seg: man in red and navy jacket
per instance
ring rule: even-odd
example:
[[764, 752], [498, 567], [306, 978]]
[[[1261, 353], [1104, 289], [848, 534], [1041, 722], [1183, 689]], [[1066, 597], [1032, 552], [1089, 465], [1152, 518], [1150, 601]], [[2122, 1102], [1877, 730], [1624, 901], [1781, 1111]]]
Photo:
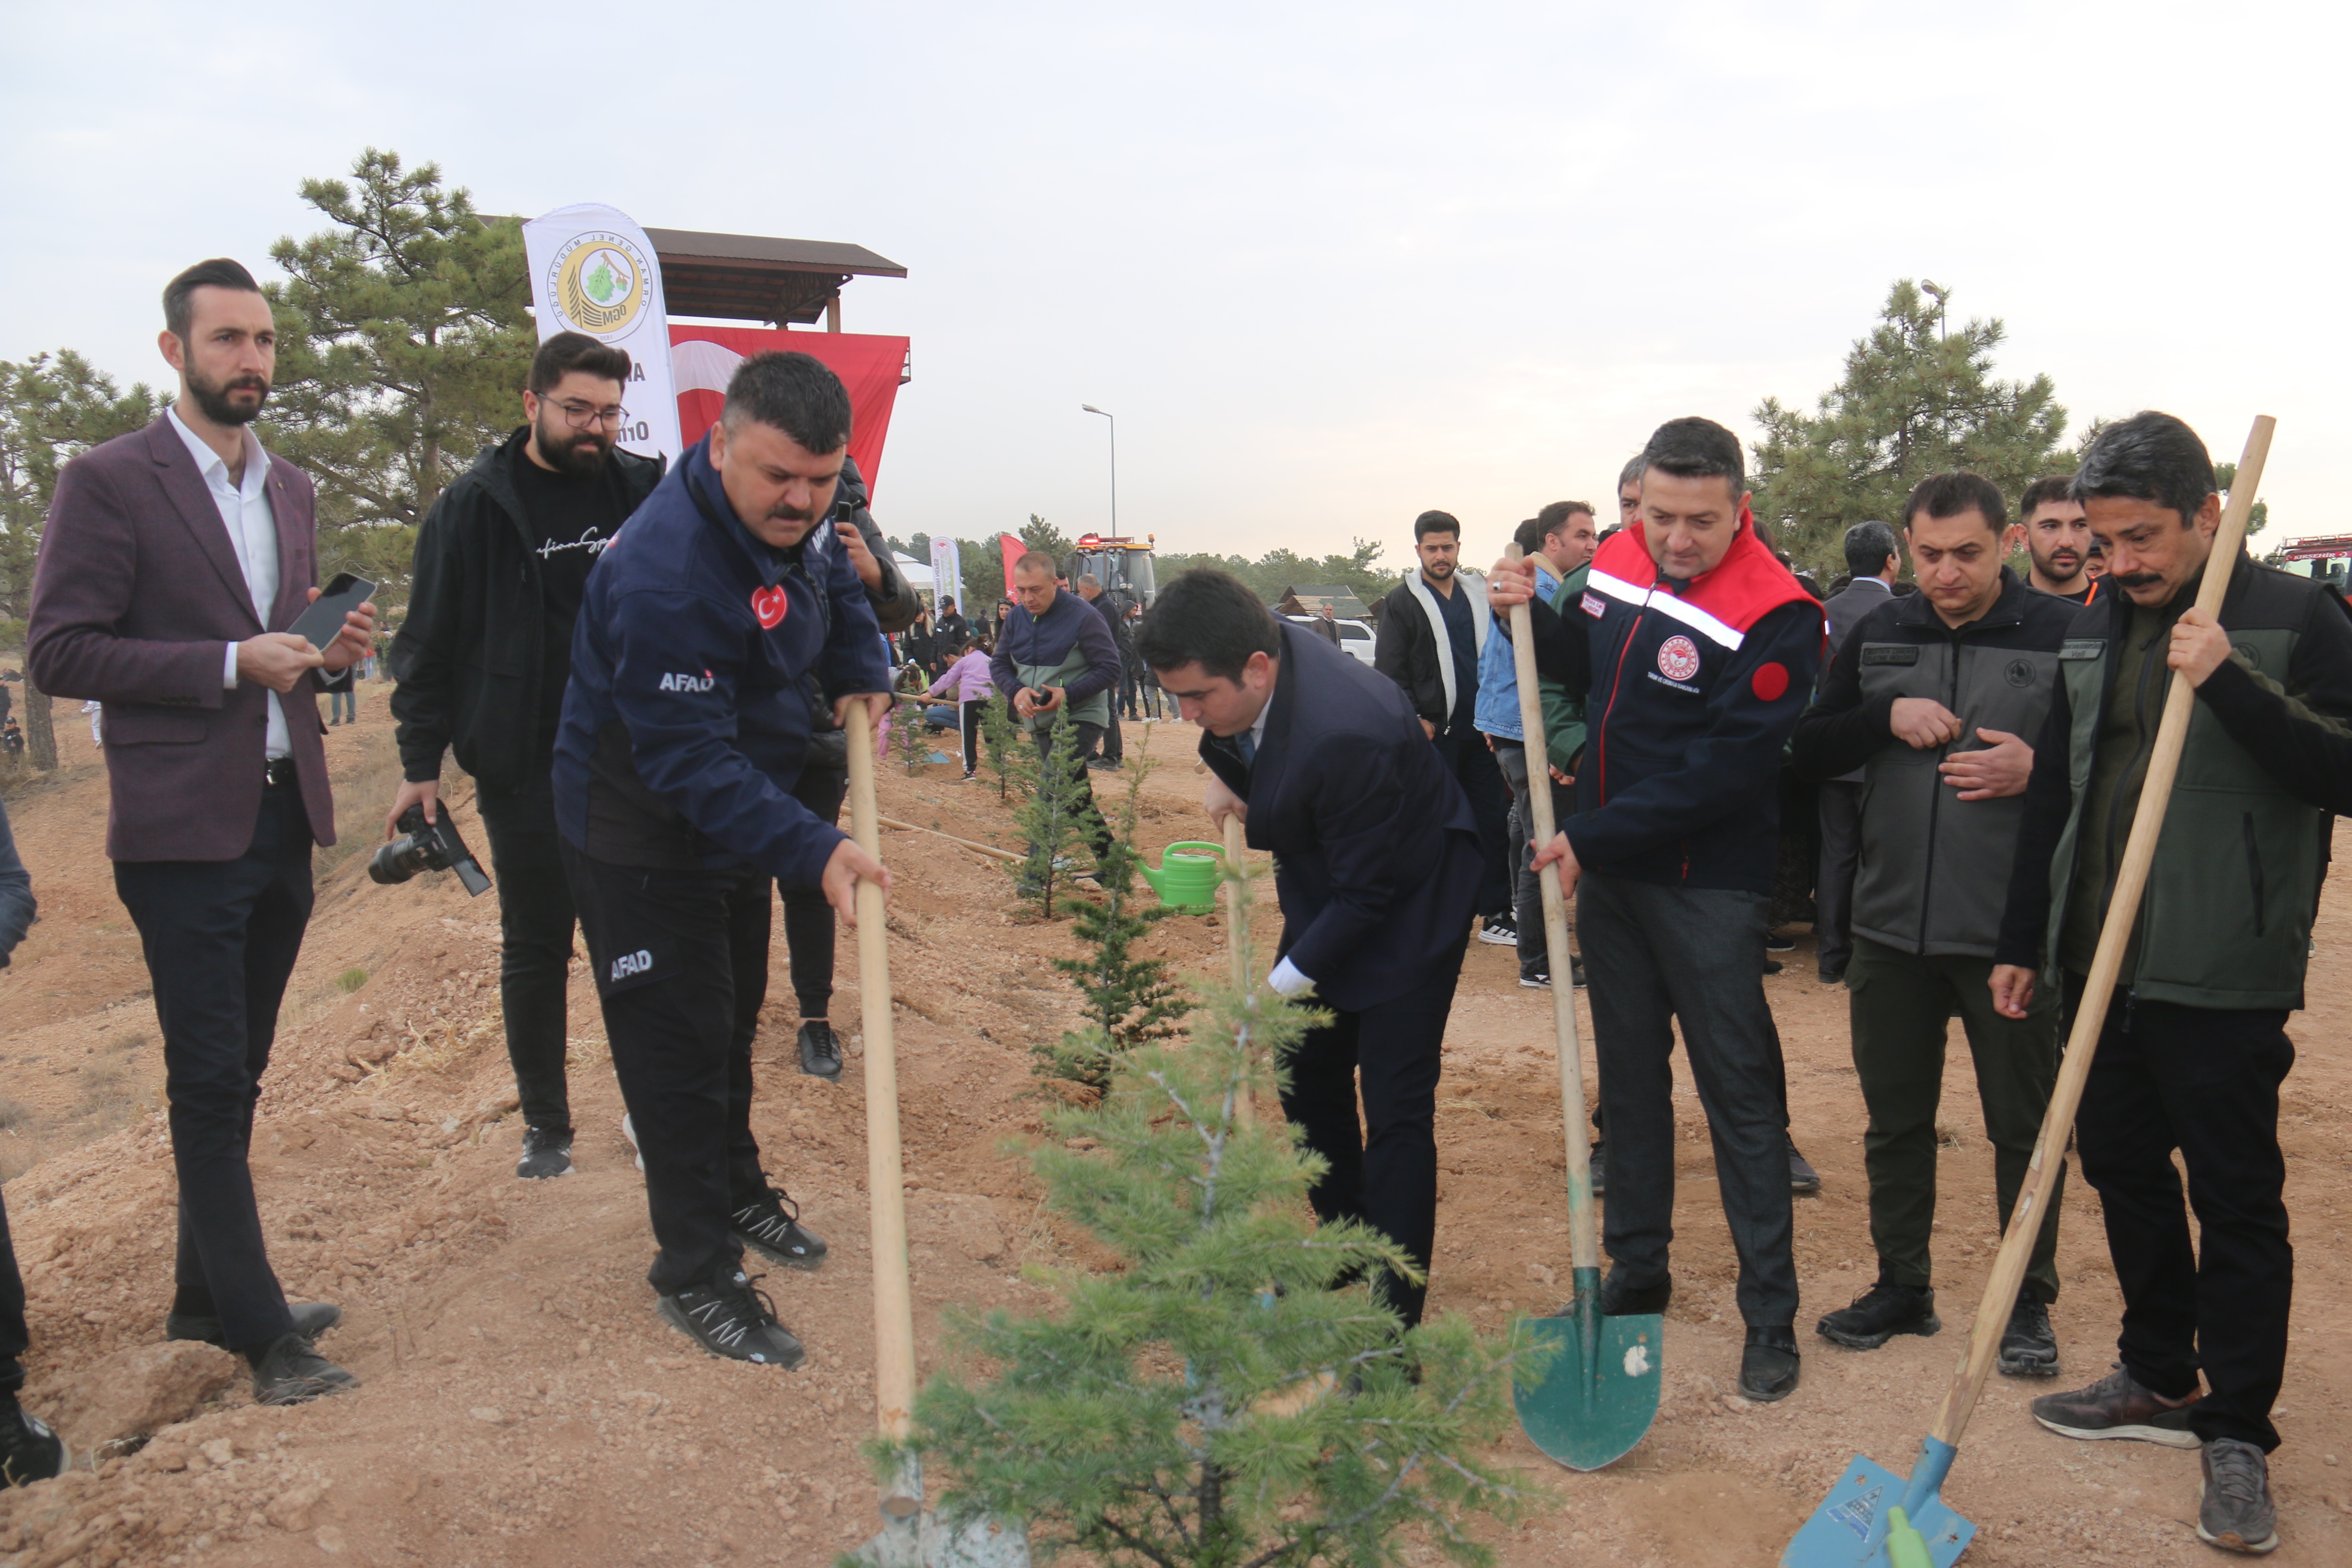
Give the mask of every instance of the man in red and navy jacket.
[[[1604, 1313], [1662, 1311], [1672, 1291], [1668, 1263], [1674, 1188], [1671, 1022], [1678, 1019], [1715, 1146], [1722, 1201], [1740, 1264], [1737, 1298], [1748, 1328], [1738, 1387], [1751, 1401], [1784, 1398], [1799, 1379], [1790, 1186], [1780, 1047], [1762, 989], [1766, 907], [1775, 864], [1780, 757], [1813, 687], [1825, 630], [1821, 607], [1755, 534], [1738, 438], [1713, 421], [1683, 417], [1661, 426], [1646, 447], [1639, 521], [1601, 544], [1579, 605], [1558, 616], [1538, 597], [1529, 603], [1539, 670], [1586, 700], [1591, 738], [1577, 782], [1578, 807], [1536, 864], [1559, 863], [1585, 943], [1602, 1110], [1611, 1146], [1605, 1243], [1613, 1264], [1601, 1289]], [[1530, 598], [1527, 562], [1498, 564], [1488, 595], [1498, 610]]]

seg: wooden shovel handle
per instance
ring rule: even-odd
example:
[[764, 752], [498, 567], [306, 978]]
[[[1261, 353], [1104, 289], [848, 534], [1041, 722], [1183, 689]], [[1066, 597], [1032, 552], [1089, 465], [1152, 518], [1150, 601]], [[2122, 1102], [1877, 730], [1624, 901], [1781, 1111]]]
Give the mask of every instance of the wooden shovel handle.
[[[915, 1386], [914, 1344], [898, 1108], [898, 1095], [884, 895], [878, 883], [861, 878], [856, 889], [872, 1264], [876, 1337], [875, 1394], [878, 1428], [885, 1439], [902, 1440], [909, 1434]], [[851, 704], [847, 738], [848, 782], [853, 838], [866, 852], [880, 859], [871, 717], [863, 700]]]
[[[2037, 1144], [1978, 1312], [1967, 1348], [1931, 1429], [1933, 1436], [1957, 1447], [1994, 1361], [2038, 1236], [2139, 908], [2184, 743], [2195, 695], [2189, 680], [2172, 678], [2111, 900]], [[2253, 422], [2200, 582], [2196, 607], [2218, 616], [2244, 534], [2276, 421], [2261, 415]], [[2162, 658], [2165, 650], [2150, 648], [2148, 658]], [[2056, 922], [2064, 912], [2053, 908], [2050, 918]]]
[[[1578, 1270], [1599, 1268], [1599, 1250], [1590, 1182], [1590, 1155], [1566, 904], [1557, 866], [1547, 866], [1540, 874], [1543, 916], [1552, 989], [1557, 1058], [1563, 1111], [1570, 1217], [1571, 1266]], [[1557, 831], [1550, 790], [1549, 764], [1532, 639], [1532, 616], [1525, 603], [1508, 609], [1532, 816], [1530, 842], [1538, 847], [1549, 843]], [[1516, 541], [1507, 547], [1507, 559], [1518, 560], [1523, 552]]]

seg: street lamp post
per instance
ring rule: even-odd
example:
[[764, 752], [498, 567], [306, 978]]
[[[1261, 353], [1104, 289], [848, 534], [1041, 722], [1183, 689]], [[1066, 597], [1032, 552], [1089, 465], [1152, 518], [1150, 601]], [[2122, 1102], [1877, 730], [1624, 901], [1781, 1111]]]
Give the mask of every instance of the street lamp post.
[[1083, 405], [1082, 411], [1104, 416], [1109, 423], [1110, 525], [1109, 537], [1118, 537], [1116, 515], [1117, 491], [1116, 467], [1116, 424], [1115, 416], [1092, 405]]

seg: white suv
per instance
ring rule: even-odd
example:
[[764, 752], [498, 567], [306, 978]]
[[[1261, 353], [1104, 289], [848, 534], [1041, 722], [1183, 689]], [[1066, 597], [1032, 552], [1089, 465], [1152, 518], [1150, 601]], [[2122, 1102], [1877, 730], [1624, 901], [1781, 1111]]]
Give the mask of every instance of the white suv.
[[[1339, 631], [1339, 647], [1363, 664], [1370, 665], [1374, 658], [1374, 632], [1367, 623], [1352, 619], [1336, 619], [1333, 623]], [[1297, 615], [1285, 617], [1297, 624], [1313, 627], [1320, 624], [1321, 616]]]

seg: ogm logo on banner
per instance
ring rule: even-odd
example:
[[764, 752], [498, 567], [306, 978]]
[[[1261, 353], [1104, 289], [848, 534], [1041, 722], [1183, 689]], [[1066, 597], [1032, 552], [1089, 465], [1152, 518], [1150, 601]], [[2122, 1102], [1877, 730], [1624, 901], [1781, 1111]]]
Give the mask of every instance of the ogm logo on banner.
[[622, 336], [630, 331], [646, 308], [648, 261], [626, 237], [607, 231], [590, 231], [576, 236], [559, 249], [550, 265], [542, 295], [563, 328], [600, 337]]

